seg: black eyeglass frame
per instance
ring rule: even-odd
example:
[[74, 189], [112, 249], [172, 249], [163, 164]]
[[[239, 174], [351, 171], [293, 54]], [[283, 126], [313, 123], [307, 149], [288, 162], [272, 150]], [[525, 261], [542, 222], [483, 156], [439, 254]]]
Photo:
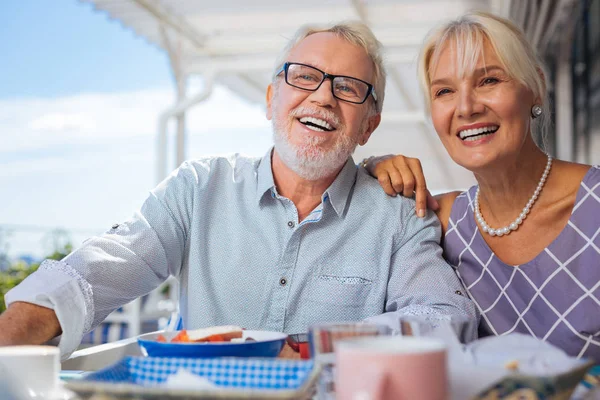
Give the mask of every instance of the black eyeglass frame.
[[[317, 91], [326, 79], [330, 79], [332, 83], [332, 95], [337, 99], [354, 104], [362, 104], [372, 95], [376, 104], [377, 102], [377, 97], [373, 85], [361, 79], [349, 76], [329, 74], [311, 65], [294, 62], [285, 62], [281, 68], [274, 76], [279, 76], [283, 71], [285, 76], [285, 82], [290, 86], [303, 90], [312, 92]], [[365, 98], [360, 102], [356, 102], [341, 98], [335, 95], [333, 81], [336, 78], [347, 78], [362, 82], [367, 85], [368, 89]], [[291, 65], [297, 65], [311, 68], [323, 74], [323, 78], [316, 88], [312, 89], [309, 89], [291, 84], [288, 80], [288, 70]]]

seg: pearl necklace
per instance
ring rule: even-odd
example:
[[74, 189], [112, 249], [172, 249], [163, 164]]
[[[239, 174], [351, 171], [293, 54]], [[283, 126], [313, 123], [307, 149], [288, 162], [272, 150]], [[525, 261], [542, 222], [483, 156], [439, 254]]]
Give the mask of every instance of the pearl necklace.
[[491, 236], [501, 236], [510, 234], [512, 231], [517, 230], [529, 213], [533, 205], [537, 199], [546, 181], [552, 165], [552, 157], [548, 155], [548, 160], [544, 171], [535, 191], [524, 208], [519, 216], [509, 225], [498, 229], [494, 229], [489, 226], [484, 219], [480, 211], [479, 202], [479, 196], [480, 190], [478, 186], [474, 199], [475, 217], [481, 227], [482, 231], [487, 233]]

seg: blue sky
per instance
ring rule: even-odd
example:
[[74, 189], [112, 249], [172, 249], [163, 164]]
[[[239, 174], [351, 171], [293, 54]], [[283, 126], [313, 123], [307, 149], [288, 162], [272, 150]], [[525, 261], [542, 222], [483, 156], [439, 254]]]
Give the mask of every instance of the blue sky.
[[164, 53], [127, 30], [118, 22], [108, 20], [107, 14], [93, 10], [92, 4], [71, 0], [5, 0], [0, 3], [0, 13], [3, 17], [0, 26], [0, 53], [5, 61], [0, 64], [0, 98], [7, 98], [31, 96], [51, 97], [86, 92], [111, 92], [117, 88], [124, 91], [164, 86], [171, 84], [171, 78], [168, 60]]
[[[88, 236], [101, 233], [113, 224], [129, 217], [142, 203], [156, 183], [155, 167], [157, 120], [161, 112], [173, 104], [174, 95], [168, 61], [165, 53], [86, 4], [75, 0], [0, 0], [0, 15], [4, 16], [0, 29], [0, 139], [0, 246], [8, 246], [9, 255], [33, 254], [41, 257], [52, 249], [49, 243], [49, 229], [61, 228], [71, 233], [71, 238], [76, 246]], [[210, 99], [195, 108], [188, 114], [187, 123], [189, 137], [188, 158], [239, 151], [254, 156], [261, 156], [271, 144], [271, 132], [261, 105], [248, 104], [224, 88], [217, 87]]]

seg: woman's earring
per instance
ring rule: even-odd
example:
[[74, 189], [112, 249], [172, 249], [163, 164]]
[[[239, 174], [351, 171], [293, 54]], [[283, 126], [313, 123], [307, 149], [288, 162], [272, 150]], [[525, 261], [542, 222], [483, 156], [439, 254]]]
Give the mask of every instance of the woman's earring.
[[543, 111], [542, 107], [539, 105], [534, 105], [531, 110], [531, 115], [533, 119], [537, 118], [542, 115]]

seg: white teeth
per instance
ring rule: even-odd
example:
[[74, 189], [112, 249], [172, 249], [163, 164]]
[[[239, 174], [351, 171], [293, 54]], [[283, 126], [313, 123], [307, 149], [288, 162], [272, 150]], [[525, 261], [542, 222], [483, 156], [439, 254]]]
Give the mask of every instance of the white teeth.
[[319, 132], [324, 132], [325, 130], [312, 125], [305, 125], [308, 129]]
[[469, 137], [467, 137], [462, 141], [474, 141], [479, 139], [483, 137], [491, 135], [493, 133], [484, 133], [486, 134], [477, 135]]
[[476, 136], [489, 132], [497, 131], [496, 130], [500, 127], [495, 125], [491, 125], [491, 126], [482, 127], [482, 128], [464, 130], [459, 132], [459, 135], [461, 139], [465, 139], [470, 137], [472, 136]]
[[324, 129], [318, 129], [317, 127], [308, 125], [306, 126], [316, 131], [321, 131], [326, 130], [330, 131], [334, 129], [333, 128], [328, 122], [321, 119], [316, 118], [312, 117], [304, 117], [300, 119], [301, 123], [305, 124], [309, 122], [314, 125], [316, 125]]

